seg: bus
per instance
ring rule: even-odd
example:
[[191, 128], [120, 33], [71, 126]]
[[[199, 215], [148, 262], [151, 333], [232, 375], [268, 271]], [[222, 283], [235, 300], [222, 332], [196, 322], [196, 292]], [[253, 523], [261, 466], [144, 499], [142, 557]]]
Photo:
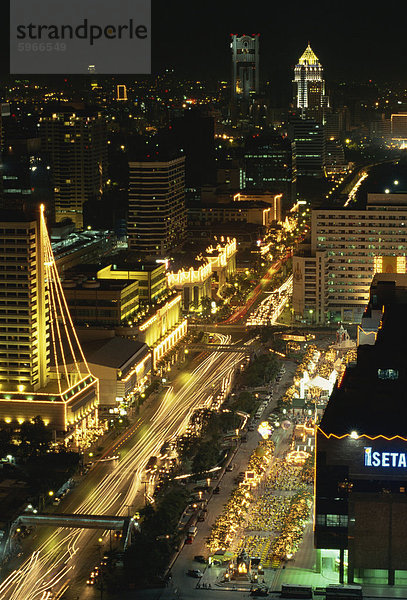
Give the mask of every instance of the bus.
[[281, 598], [294, 598], [298, 599], [307, 598], [313, 598], [312, 586], [297, 584], [282, 584], [281, 593]]

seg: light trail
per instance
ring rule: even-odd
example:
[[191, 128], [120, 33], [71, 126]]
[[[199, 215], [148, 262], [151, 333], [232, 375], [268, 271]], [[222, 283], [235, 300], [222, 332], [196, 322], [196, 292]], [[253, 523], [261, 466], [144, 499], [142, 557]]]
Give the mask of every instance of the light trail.
[[[209, 407], [215, 402], [214, 391], [220, 388], [224, 394], [228, 390], [236, 367], [244, 357], [244, 353], [234, 353], [212, 352], [188, 375], [188, 379], [176, 391], [172, 386], [165, 392], [157, 409], [149, 421], [144, 422], [140, 419], [134, 427], [134, 443], [122, 457], [109, 473], [105, 475], [88, 496], [73, 512], [80, 514], [105, 514], [128, 515], [128, 508], [140, 503], [146, 466], [150, 457], [158, 454], [164, 442], [173, 440], [187, 429], [191, 414], [198, 407]], [[79, 570], [94, 547], [95, 532], [90, 530], [73, 530], [65, 528], [58, 528], [49, 535], [27, 559], [0, 584], [0, 600], [48, 600], [50, 589], [60, 599], [75, 579], [75, 569]], [[230, 344], [230, 336], [218, 334], [221, 343]]]
[[250, 326], [269, 325], [275, 324], [283, 311], [292, 293], [293, 287], [293, 275], [290, 275], [283, 283], [280, 287], [275, 290], [264, 299], [261, 302], [254, 312], [249, 317], [247, 320], [246, 325]]
[[355, 199], [357, 192], [359, 189], [364, 180], [368, 177], [368, 173], [364, 172], [363, 172], [351, 190], [348, 195], [348, 197], [344, 205], [344, 207], [348, 207], [349, 204]]

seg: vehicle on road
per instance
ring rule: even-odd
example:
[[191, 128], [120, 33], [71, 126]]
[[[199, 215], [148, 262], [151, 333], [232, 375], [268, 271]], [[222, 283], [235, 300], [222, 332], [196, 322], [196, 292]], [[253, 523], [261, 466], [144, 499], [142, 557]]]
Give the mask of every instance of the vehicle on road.
[[218, 486], [213, 490], [213, 494], [219, 494], [220, 492], [220, 487]]
[[194, 561], [205, 564], [207, 563], [207, 559], [202, 555], [197, 555], [195, 556], [194, 557]]
[[260, 596], [264, 597], [268, 596], [269, 591], [268, 587], [264, 586], [257, 586], [259, 587], [252, 588], [250, 592], [250, 595], [253, 596]]
[[153, 471], [157, 469], [157, 464], [158, 460], [156, 456], [151, 456], [148, 461], [145, 468], [146, 473]]
[[204, 575], [203, 574], [199, 569], [191, 569], [187, 571], [187, 575], [188, 575], [194, 578], [200, 578]]
[[185, 541], [185, 544], [189, 544], [188, 545], [193, 543], [194, 538], [190, 536], [188, 536]]

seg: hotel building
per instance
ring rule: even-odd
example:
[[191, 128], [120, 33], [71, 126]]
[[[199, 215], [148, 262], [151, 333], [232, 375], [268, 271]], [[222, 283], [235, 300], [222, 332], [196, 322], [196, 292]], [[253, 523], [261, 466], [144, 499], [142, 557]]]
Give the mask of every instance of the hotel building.
[[85, 361], [83, 369], [79, 367], [83, 354], [70, 318], [47, 232], [43, 209], [36, 214], [28, 215], [20, 211], [2, 211], [0, 217], [0, 420], [10, 423], [17, 420], [19, 424], [40, 415], [59, 439], [75, 438], [78, 444], [85, 443], [87, 429], [97, 427], [98, 381], [91, 373]]
[[407, 235], [407, 194], [369, 194], [366, 209], [316, 209], [312, 211], [311, 228], [311, 243], [309, 247], [303, 246], [293, 258], [293, 309], [297, 318], [317, 323], [323, 323], [335, 321], [359, 322], [367, 304], [370, 285], [375, 272], [406, 273]]

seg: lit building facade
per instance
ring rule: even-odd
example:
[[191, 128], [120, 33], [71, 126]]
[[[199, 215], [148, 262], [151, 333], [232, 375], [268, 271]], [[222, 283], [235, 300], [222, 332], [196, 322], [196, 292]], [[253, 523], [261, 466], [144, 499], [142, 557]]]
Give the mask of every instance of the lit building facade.
[[89, 370], [76, 334], [66, 303], [47, 232], [43, 210], [39, 214], [31, 216], [20, 213], [4, 211], [0, 219], [1, 268], [1, 305], [0, 316], [2, 324], [0, 362], [0, 419], [9, 423], [16, 420], [20, 423], [40, 415], [46, 424], [54, 431], [59, 439], [72, 439], [77, 445], [86, 444], [87, 430], [97, 428], [98, 381]]
[[392, 140], [396, 142], [400, 142], [404, 147], [407, 142], [407, 113], [396, 113], [391, 115], [391, 136]]
[[294, 88], [294, 107], [298, 109], [318, 109], [328, 105], [328, 100], [325, 94], [325, 82], [323, 78], [323, 68], [309, 43], [294, 69], [294, 78], [293, 82]]
[[185, 156], [165, 161], [159, 161], [129, 162], [130, 174], [128, 224], [128, 239], [129, 247], [146, 255], [166, 256], [170, 250], [176, 248], [185, 240], [186, 232], [185, 183]]
[[192, 302], [197, 309], [203, 298], [211, 298], [212, 294], [212, 285], [216, 285], [218, 293], [230, 276], [234, 274], [236, 270], [236, 263], [237, 243], [235, 238], [227, 238], [226, 240], [222, 237], [215, 245], [211, 245], [202, 253], [197, 258], [197, 265], [188, 269], [181, 269], [176, 272], [171, 272], [167, 273], [167, 281], [169, 289], [176, 289], [182, 293], [183, 303], [183, 309], [188, 310]]
[[209, 263], [204, 263], [188, 269], [181, 269], [175, 273], [167, 273], [168, 288], [182, 292], [182, 302], [184, 310], [188, 310], [191, 304], [194, 304], [197, 309], [203, 298], [211, 298], [212, 265]]
[[181, 294], [175, 293], [172, 297], [154, 309], [148, 317], [144, 317], [139, 324], [136, 325], [138, 340], [145, 342], [151, 349], [153, 369], [156, 369], [159, 364], [165, 357], [187, 333], [187, 319], [183, 318], [181, 310], [182, 300]]
[[128, 408], [132, 406], [137, 395], [143, 392], [149, 383], [152, 365], [152, 357], [149, 347], [142, 342], [115, 336], [109, 339], [96, 340], [82, 344], [90, 368], [100, 383], [99, 414], [100, 419], [105, 420], [128, 413]]
[[113, 280], [91, 279], [80, 282], [70, 279], [64, 279], [63, 284], [64, 292], [72, 318], [76, 325], [94, 326], [99, 325], [110, 327], [116, 327], [132, 320], [139, 307], [139, 286], [138, 281], [134, 281], [114, 279]]
[[136, 280], [138, 284], [140, 302], [149, 304], [158, 300], [167, 292], [166, 275], [166, 262], [161, 263], [144, 263], [129, 265], [112, 264], [100, 269], [97, 273], [98, 280], [112, 280], [116, 279], [123, 280]]
[[76, 110], [69, 106], [65, 108], [58, 107], [51, 115], [45, 115], [40, 118], [40, 130], [42, 148], [51, 158], [54, 187], [55, 220], [58, 222], [70, 218], [78, 229], [83, 229], [83, 206], [86, 200], [93, 200], [101, 197], [107, 180], [107, 142], [106, 123], [101, 114], [83, 109]]
[[298, 251], [293, 258], [293, 306], [295, 314], [301, 318], [318, 323], [334, 320], [359, 323], [369, 297], [369, 289], [374, 273], [383, 271], [405, 272], [407, 245], [407, 194], [369, 194], [367, 206], [364, 210], [342, 209], [316, 209], [312, 211], [311, 226], [311, 246], [302, 252]]

